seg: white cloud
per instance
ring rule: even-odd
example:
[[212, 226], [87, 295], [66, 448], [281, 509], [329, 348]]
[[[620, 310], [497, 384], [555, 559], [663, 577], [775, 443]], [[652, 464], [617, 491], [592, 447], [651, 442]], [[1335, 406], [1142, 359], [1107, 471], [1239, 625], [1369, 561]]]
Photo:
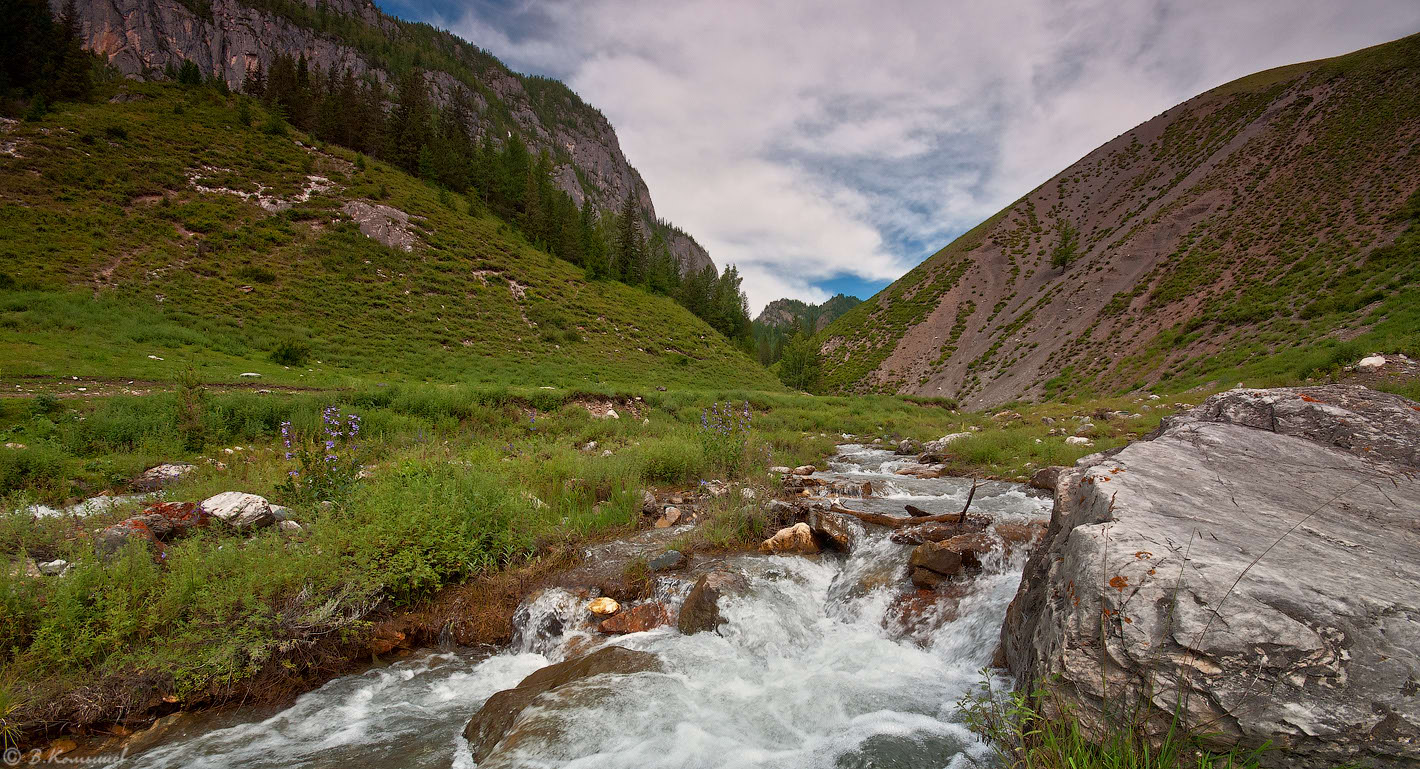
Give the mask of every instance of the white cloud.
[[1420, 29], [1420, 5], [1410, 0], [1274, 0], [1241, 4], [1230, 0], [1187, 0], [1122, 3], [1099, 0], [1008, 0], [1004, 2], [853, 2], [717, 0], [551, 0], [506, 7], [471, 4], [459, 17], [427, 18], [490, 50], [516, 68], [558, 75], [613, 121], [625, 153], [647, 180], [659, 214], [695, 235], [720, 265], [739, 264], [753, 311], [783, 295], [819, 301], [827, 296], [814, 283], [844, 273], [868, 279], [893, 279], [946, 242], [1111, 138], [1199, 91], [1263, 68], [1341, 53]]

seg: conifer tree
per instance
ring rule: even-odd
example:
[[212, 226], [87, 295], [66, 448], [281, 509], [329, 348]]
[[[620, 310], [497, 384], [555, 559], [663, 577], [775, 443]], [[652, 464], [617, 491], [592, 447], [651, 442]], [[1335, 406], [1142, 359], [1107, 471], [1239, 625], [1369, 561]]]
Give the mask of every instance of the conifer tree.
[[259, 60], [254, 67], [248, 69], [242, 85], [242, 90], [247, 94], [258, 99], [264, 99], [266, 91], [266, 79], [264, 70]]
[[74, 0], [66, 0], [54, 29], [56, 37], [53, 53], [55, 57], [52, 93], [55, 99], [72, 100], [88, 99], [92, 91], [92, 56], [84, 50], [81, 27]]

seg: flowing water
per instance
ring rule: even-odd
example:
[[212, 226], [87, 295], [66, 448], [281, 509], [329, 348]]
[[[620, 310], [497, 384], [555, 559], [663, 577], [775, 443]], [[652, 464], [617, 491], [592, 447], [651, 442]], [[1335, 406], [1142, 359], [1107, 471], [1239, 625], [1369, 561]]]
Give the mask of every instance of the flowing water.
[[[990, 558], [964, 598], [918, 598], [905, 577], [910, 546], [891, 543], [886, 531], [871, 526], [849, 556], [735, 556], [721, 563], [749, 577], [750, 593], [721, 601], [721, 631], [682, 636], [672, 626], [615, 638], [589, 632], [583, 601], [560, 589], [530, 597], [515, 617], [517, 632], [511, 647], [493, 655], [434, 650], [328, 684], [276, 712], [236, 711], [196, 719], [159, 746], [124, 761], [124, 767], [474, 767], [462, 728], [488, 697], [541, 667], [601, 644], [616, 644], [657, 654], [665, 671], [594, 677], [559, 688], [522, 712], [515, 749], [496, 752], [484, 766], [609, 768], [768, 767], [909, 769], [971, 766], [990, 752], [962, 723], [955, 704], [979, 684], [997, 640], [1004, 611], [1018, 584], [1023, 555], [1010, 562]], [[874, 482], [874, 496], [850, 501], [855, 508], [901, 514], [907, 502], [937, 514], [960, 511], [971, 483], [960, 479], [921, 480], [891, 474], [902, 460], [870, 447], [845, 445], [822, 477]], [[1023, 523], [1047, 516], [1049, 501], [1014, 484], [992, 484], [977, 490], [971, 510]], [[662, 579], [657, 591], [669, 604], [682, 600], [690, 585], [683, 579]]]

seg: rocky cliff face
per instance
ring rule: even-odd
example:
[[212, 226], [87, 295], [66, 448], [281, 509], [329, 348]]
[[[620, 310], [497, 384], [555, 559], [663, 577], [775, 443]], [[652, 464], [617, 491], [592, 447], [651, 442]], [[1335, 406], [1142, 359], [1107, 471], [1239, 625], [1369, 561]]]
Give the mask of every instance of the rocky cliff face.
[[1128, 717], [1137, 704], [1156, 727], [1167, 728], [1176, 710], [1193, 732], [1215, 734], [1220, 745], [1273, 746], [1265, 761], [1278, 767], [1321, 768], [1365, 759], [1377, 766], [1411, 766], [1420, 760], [1420, 658], [1420, 479], [1420, 404], [1357, 386], [1336, 385], [1274, 390], [1235, 390], [1213, 397], [1192, 412], [1167, 420], [1155, 435], [1111, 455], [1087, 457], [1059, 479], [1050, 529], [1043, 544], [1032, 554], [1003, 630], [1001, 654], [1022, 687], [1047, 686], [1047, 709], [1070, 705], [1091, 732], [1103, 733], [1110, 718]]
[[794, 299], [781, 299], [768, 303], [755, 320], [759, 324], [784, 328], [796, 327], [806, 321], [811, 321], [813, 331], [820, 331], [846, 312], [862, 302], [858, 298], [839, 294], [821, 304], [813, 305]]
[[906, 392], [954, 397], [973, 408], [1074, 390], [1111, 391], [1203, 369], [1223, 367], [1279, 350], [1313, 344], [1328, 335], [1349, 340], [1372, 323], [1380, 301], [1402, 309], [1400, 294], [1420, 288], [1420, 271], [1395, 265], [1416, 262], [1414, 240], [1401, 254], [1377, 256], [1414, 222], [1420, 176], [1420, 36], [1333, 59], [1259, 73], [1190, 99], [1100, 147], [946, 248], [826, 330], [820, 340], [830, 390]]
[[[437, 56], [448, 55], [464, 72], [456, 73], [433, 68], [427, 75], [431, 95], [437, 103], [446, 103], [457, 90], [467, 92], [476, 110], [476, 131], [501, 137], [500, 125], [516, 130], [535, 152], [546, 148], [557, 161], [553, 181], [579, 204], [589, 195], [599, 210], [615, 210], [633, 189], [637, 190], [647, 222], [658, 222], [648, 188], [622, 152], [612, 126], [600, 112], [587, 105], [561, 83], [516, 75], [487, 53], [446, 33], [429, 33], [427, 29], [386, 16], [368, 0], [279, 0], [251, 4], [234, 0], [81, 0], [77, 4], [86, 44], [127, 76], [146, 79], [191, 59], [205, 75], [222, 77], [231, 88], [240, 88], [250, 70], [258, 66], [268, 71], [277, 54], [305, 55], [310, 64], [326, 70], [347, 70], [388, 83], [390, 75], [374, 54], [350, 42], [353, 33], [374, 33], [388, 40], [410, 37], [411, 29], [438, 42]], [[713, 264], [705, 250], [689, 236], [670, 228], [659, 228], [686, 272]], [[57, 10], [63, 0], [52, 0]]]

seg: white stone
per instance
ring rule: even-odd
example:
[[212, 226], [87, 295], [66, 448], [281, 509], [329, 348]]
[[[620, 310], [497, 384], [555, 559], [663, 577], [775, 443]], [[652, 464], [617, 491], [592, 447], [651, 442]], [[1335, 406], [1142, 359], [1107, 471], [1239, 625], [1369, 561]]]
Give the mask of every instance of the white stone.
[[1087, 438], [1080, 436], [1070, 436], [1065, 439], [1065, 443], [1068, 445], [1091, 446], [1094, 444]]
[[258, 528], [271, 525], [276, 519], [269, 503], [264, 497], [244, 492], [230, 491], [214, 495], [201, 503], [202, 509], [211, 515], [239, 529]]
[[1356, 364], [1356, 368], [1363, 370], [1373, 370], [1381, 368], [1387, 363], [1387, 359], [1381, 355], [1371, 355], [1362, 359]]

